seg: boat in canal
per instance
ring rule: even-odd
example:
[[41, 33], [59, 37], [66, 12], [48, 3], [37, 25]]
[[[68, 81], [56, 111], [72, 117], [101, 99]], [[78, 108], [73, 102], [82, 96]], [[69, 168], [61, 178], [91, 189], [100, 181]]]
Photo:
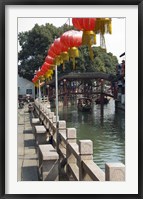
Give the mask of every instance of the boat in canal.
[[[109, 99], [106, 97], [104, 97], [103, 100], [103, 104], [108, 104], [110, 99]], [[98, 98], [95, 100], [96, 104], [101, 104], [102, 103], [100, 98]]]
[[77, 106], [79, 111], [83, 111], [83, 112], [87, 111], [91, 111], [92, 105], [92, 99], [91, 98], [83, 97], [81, 98], [79, 98], [78, 101]]

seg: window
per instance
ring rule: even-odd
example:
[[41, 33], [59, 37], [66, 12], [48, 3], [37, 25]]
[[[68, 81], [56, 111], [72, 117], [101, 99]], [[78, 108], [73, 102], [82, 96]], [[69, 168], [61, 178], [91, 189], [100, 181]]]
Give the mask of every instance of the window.
[[26, 94], [32, 94], [32, 89], [26, 89]]

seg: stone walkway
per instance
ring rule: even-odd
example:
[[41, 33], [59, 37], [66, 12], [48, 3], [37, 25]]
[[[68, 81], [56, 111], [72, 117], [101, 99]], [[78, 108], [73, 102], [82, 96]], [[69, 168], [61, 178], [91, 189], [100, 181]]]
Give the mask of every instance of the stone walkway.
[[32, 117], [32, 114], [28, 112], [28, 107], [26, 104], [23, 109], [18, 109], [18, 135], [17, 139], [18, 145], [18, 173], [17, 177], [18, 181], [38, 181], [38, 161], [36, 152], [35, 147], [35, 141], [34, 136], [32, 132], [32, 129], [30, 121]]

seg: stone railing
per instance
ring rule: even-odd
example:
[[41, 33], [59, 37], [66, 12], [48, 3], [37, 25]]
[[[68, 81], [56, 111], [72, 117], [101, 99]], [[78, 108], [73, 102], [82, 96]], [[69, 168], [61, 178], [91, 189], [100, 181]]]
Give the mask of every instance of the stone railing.
[[36, 99], [35, 104], [35, 111], [36, 115], [40, 118], [41, 123], [44, 125], [47, 130], [48, 135], [49, 139], [54, 147], [57, 151], [59, 155], [59, 176], [65, 175], [67, 179], [72, 181], [124, 181], [125, 179], [125, 167], [126, 166], [121, 163], [109, 163], [105, 164], [105, 172], [99, 168], [95, 162], [93, 160], [93, 142], [90, 140], [81, 140], [77, 141], [76, 130], [75, 128], [67, 128], [66, 125], [66, 121], [60, 120], [59, 120], [57, 128], [56, 127], [56, 117], [54, 113], [55, 112], [51, 112], [50, 105], [48, 102], [44, 103], [39, 103]]

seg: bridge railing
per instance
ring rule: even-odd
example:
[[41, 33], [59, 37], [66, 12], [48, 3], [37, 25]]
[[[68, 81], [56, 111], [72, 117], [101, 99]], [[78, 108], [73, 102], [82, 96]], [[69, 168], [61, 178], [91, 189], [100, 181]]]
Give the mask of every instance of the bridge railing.
[[125, 167], [126, 166], [121, 163], [106, 163], [105, 166], [105, 172], [99, 168], [95, 162], [93, 160], [93, 142], [90, 140], [77, 140], [76, 129], [74, 128], [67, 128], [66, 125], [66, 121], [62, 120], [59, 120], [58, 125], [58, 127], [56, 127], [56, 117], [52, 111], [51, 113], [50, 106], [48, 103], [40, 103], [37, 101], [35, 101], [35, 111], [36, 113], [39, 117], [42, 123], [46, 128], [48, 132], [50, 139], [52, 136], [52, 143], [55, 148], [56, 148], [59, 155], [59, 171], [63, 170], [61, 171], [67, 176], [68, 180], [81, 181], [124, 181], [125, 179]]

